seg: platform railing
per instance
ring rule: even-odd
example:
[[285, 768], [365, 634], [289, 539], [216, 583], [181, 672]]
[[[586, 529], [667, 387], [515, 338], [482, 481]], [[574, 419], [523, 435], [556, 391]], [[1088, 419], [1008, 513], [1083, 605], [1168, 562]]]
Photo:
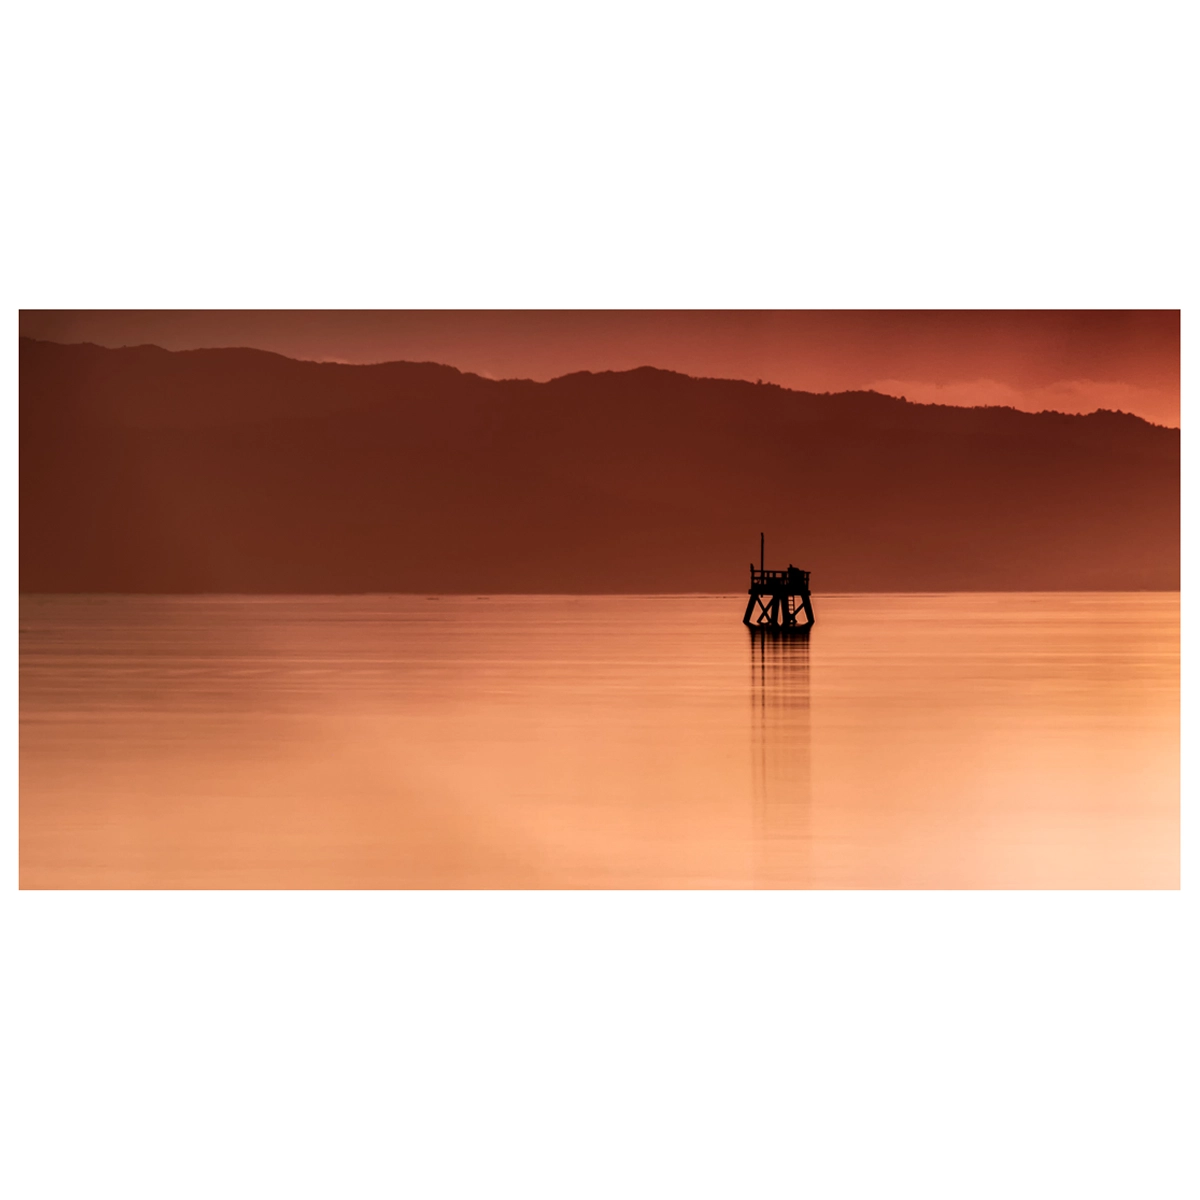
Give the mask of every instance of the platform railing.
[[792, 567], [785, 570], [768, 570], [755, 568], [751, 563], [751, 587], [783, 585], [806, 591], [809, 587], [809, 572]]

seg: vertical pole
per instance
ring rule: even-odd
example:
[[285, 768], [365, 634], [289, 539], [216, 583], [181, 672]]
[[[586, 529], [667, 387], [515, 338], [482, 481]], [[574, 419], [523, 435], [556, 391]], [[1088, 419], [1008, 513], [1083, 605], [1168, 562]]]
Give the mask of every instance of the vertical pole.
[[765, 536], [761, 531], [760, 534], [760, 574], [764, 568], [764, 558]]

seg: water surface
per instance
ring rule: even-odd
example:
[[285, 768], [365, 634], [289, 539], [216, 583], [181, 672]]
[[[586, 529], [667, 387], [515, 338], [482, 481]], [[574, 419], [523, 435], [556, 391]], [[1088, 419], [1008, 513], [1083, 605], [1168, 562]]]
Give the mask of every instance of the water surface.
[[816, 596], [818, 624], [809, 641], [754, 638], [740, 623], [743, 597], [23, 597], [21, 601], [21, 886], [28, 888], [816, 888], [1179, 887], [1179, 599], [1177, 593]]

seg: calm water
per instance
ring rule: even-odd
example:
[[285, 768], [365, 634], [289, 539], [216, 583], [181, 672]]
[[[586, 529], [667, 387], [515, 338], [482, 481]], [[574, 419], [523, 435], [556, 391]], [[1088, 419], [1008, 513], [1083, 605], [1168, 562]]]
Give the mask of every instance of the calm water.
[[742, 597], [23, 597], [21, 603], [21, 886], [28, 888], [212, 888], [1179, 887], [1179, 602], [1177, 594], [816, 596], [818, 625], [809, 642], [754, 639], [740, 623]]

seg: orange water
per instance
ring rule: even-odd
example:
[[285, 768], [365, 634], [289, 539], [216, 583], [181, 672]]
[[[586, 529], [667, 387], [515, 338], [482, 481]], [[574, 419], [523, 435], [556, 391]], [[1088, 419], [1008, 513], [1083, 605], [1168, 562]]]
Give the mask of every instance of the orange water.
[[816, 888], [1179, 887], [1179, 601], [1178, 594], [820, 595], [810, 642], [754, 639], [740, 623], [742, 597], [23, 597], [21, 604], [21, 886], [28, 888]]

